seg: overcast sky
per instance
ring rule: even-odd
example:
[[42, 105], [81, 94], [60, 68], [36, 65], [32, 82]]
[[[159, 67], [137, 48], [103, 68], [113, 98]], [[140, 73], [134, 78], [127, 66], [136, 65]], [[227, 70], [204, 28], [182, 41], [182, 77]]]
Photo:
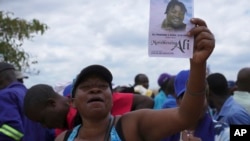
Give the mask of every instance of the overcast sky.
[[[134, 76], [138, 73], [145, 73], [149, 78], [151, 88], [158, 87], [157, 83], [157, 79], [160, 74], [164, 72], [175, 74], [182, 69], [189, 69], [189, 60], [184, 58], [148, 57], [148, 42], [149, 12], [150, 0], [110, 0], [106, 1], [102, 0], [36, 0], [0, 0], [0, 10], [14, 12], [14, 16], [28, 20], [37, 19], [49, 26], [49, 28], [44, 35], [37, 35], [30, 41], [24, 41], [23, 48], [37, 59], [40, 63], [32, 67], [41, 70], [40, 75], [36, 76], [31, 76], [25, 82], [28, 87], [40, 83], [45, 83], [54, 86], [61, 82], [71, 81], [80, 71], [84, 67], [91, 64], [100, 64], [109, 68], [113, 74], [114, 78], [113, 84], [122, 85], [133, 84]], [[250, 66], [250, 0], [194, 0], [194, 17], [198, 17], [204, 19], [216, 38], [216, 47], [212, 55], [208, 61], [211, 71], [223, 73], [228, 79], [235, 80], [238, 71], [243, 67]]]

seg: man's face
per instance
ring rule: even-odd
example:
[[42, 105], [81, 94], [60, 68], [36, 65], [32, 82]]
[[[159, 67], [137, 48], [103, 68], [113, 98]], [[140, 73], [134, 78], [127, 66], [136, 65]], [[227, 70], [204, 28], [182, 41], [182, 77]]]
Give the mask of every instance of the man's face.
[[92, 75], [88, 77], [82, 82], [77, 86], [75, 96], [73, 103], [83, 117], [93, 116], [104, 115], [110, 112], [111, 112], [112, 104], [112, 92], [110, 87], [108, 83], [100, 77], [95, 75]]
[[183, 25], [183, 21], [184, 19], [185, 13], [181, 8], [180, 6], [176, 5], [174, 7], [170, 8], [168, 12], [167, 13], [167, 20], [170, 25], [174, 27], [177, 27], [181, 25], [182, 23]]
[[29, 111], [28, 118], [32, 120], [33, 121], [38, 122], [45, 127], [50, 128], [65, 128], [66, 118], [68, 110], [67, 109], [69, 108], [65, 107], [67, 108], [63, 108], [68, 105], [66, 105], [64, 104], [62, 108], [62, 104], [60, 107], [59, 105], [61, 104], [57, 103], [52, 103], [54, 104], [49, 104], [49, 105], [45, 107], [33, 108]]

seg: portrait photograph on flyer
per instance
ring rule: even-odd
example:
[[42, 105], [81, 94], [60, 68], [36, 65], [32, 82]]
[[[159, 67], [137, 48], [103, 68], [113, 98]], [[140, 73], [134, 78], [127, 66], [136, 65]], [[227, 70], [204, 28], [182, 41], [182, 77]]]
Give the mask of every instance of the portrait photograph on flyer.
[[193, 0], [150, 0], [150, 11], [149, 28], [148, 53], [150, 57], [169, 57], [188, 58], [192, 58], [193, 46], [193, 37], [187, 36], [187, 32], [195, 26], [189, 21], [193, 16]]

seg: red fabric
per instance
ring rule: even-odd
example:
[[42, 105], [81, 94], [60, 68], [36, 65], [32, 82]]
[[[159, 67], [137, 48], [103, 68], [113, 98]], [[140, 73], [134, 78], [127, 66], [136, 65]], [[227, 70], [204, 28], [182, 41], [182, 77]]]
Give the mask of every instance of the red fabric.
[[[133, 102], [133, 94], [125, 93], [114, 93], [112, 94], [113, 102], [113, 106], [111, 112], [112, 115], [121, 115], [131, 111], [132, 106]], [[57, 136], [61, 133], [66, 130], [74, 128], [73, 127], [73, 122], [75, 115], [76, 117], [77, 110], [74, 108], [70, 106], [69, 113], [68, 111], [67, 118], [68, 128], [60, 129], [59, 128], [55, 129], [55, 135]]]
[[131, 111], [132, 106], [133, 102], [133, 94], [123, 93], [113, 93], [113, 105], [111, 113], [113, 115], [121, 115]]

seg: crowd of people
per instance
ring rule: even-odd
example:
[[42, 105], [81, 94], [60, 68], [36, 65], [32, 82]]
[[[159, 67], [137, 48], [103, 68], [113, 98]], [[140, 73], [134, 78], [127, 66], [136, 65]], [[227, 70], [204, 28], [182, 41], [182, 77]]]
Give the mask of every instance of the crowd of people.
[[227, 80], [223, 73], [218, 72], [207, 74], [207, 61], [214, 49], [215, 45], [215, 40], [212, 33], [202, 19], [192, 18], [191, 22], [196, 26], [188, 32], [188, 36], [195, 36], [193, 56], [190, 60], [190, 68], [181, 70], [175, 74], [170, 74], [166, 72], [160, 74], [157, 82], [159, 86], [159, 91], [155, 92], [149, 89], [149, 80], [146, 74], [141, 73], [135, 76], [134, 85], [127, 87], [121, 85], [114, 88], [112, 82], [113, 76], [109, 69], [99, 64], [94, 64], [83, 68], [72, 82], [63, 87], [63, 94], [59, 94], [52, 86], [45, 84], [38, 84], [26, 89], [23, 79], [28, 78], [15, 70], [14, 66], [5, 62], [0, 62], [0, 141], [69, 141], [86, 140], [90, 141], [94, 140], [115, 141], [177, 141], [181, 140], [186, 141], [230, 141], [229, 134], [230, 125], [250, 125], [250, 105], [248, 101], [250, 98], [250, 68], [246, 67], [239, 70], [235, 83]]

